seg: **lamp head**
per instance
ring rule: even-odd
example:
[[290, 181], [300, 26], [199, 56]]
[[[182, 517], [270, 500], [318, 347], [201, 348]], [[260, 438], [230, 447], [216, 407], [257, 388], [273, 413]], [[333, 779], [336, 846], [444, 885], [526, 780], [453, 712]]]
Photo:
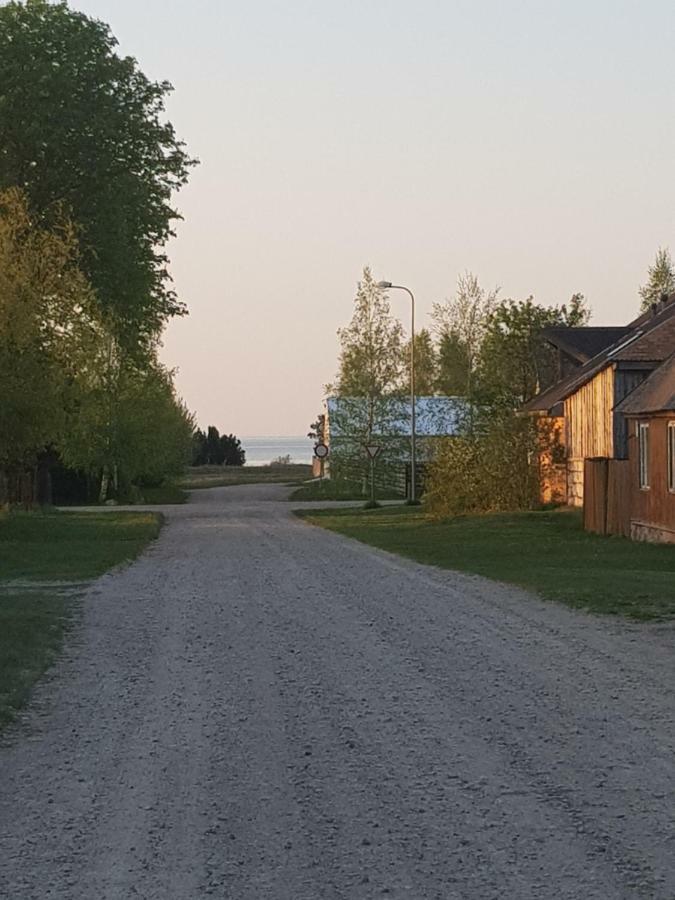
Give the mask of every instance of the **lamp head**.
[[377, 287], [381, 289], [388, 289], [392, 287], [392, 283], [388, 281], [381, 281], [377, 283]]

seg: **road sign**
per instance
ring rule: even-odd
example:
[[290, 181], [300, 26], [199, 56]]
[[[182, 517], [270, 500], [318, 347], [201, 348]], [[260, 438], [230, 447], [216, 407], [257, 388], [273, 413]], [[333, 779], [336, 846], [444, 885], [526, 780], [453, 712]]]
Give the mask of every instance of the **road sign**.
[[372, 444], [365, 444], [364, 448], [369, 458], [373, 460], [378, 456], [381, 451], [381, 446]]
[[329, 454], [329, 449], [327, 445], [322, 442], [320, 442], [315, 445], [314, 450], [314, 454], [318, 459], [322, 460], [327, 458]]

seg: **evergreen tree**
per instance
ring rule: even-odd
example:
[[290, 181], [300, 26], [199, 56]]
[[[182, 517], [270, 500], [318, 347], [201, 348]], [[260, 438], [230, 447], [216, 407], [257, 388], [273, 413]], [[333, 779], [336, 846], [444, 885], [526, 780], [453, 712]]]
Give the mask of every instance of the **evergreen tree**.
[[239, 439], [233, 434], [221, 436], [220, 441], [224, 465], [231, 466], [243, 466], [245, 463], [246, 455]]

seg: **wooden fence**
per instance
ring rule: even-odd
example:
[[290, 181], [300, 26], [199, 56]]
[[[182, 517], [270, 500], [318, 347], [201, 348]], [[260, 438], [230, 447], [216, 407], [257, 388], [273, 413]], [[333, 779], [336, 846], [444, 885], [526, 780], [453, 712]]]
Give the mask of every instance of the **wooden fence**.
[[584, 459], [584, 488], [583, 525], [585, 530], [597, 533], [630, 536], [631, 498], [630, 465], [628, 460], [618, 460], [601, 457]]

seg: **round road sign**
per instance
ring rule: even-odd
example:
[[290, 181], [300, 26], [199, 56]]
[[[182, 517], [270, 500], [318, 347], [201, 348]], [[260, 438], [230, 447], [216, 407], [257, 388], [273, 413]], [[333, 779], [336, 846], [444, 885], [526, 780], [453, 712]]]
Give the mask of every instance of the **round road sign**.
[[315, 456], [319, 459], [324, 459], [328, 457], [329, 453], [329, 449], [327, 445], [322, 442], [316, 444], [314, 448], [314, 452]]

